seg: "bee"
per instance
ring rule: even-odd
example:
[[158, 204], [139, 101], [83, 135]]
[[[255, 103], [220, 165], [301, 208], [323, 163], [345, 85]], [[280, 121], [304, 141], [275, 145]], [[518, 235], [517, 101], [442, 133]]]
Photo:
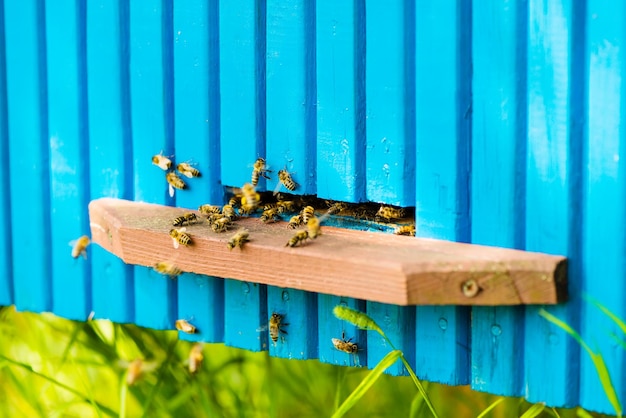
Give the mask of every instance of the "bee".
[[247, 229], [242, 228], [236, 232], [230, 239], [227, 246], [230, 250], [238, 246], [241, 250], [245, 243], [249, 241], [249, 233]]
[[224, 232], [228, 229], [229, 225], [231, 222], [229, 218], [225, 217], [221, 217], [213, 222], [211, 226], [213, 231], [216, 232]]
[[86, 248], [90, 243], [90, 237], [84, 235], [79, 238], [75, 240], [70, 241], [69, 245], [72, 246], [71, 256], [75, 259], [82, 255], [87, 260]]
[[279, 182], [276, 187], [274, 191], [274, 195], [276, 195], [281, 184], [285, 186], [286, 190], [293, 191], [299, 186], [293, 179], [291, 174], [286, 169], [278, 170]]
[[250, 213], [258, 207], [260, 203], [260, 195], [256, 191], [253, 185], [247, 183], [242, 186], [241, 208], [245, 213]]
[[321, 223], [320, 219], [314, 216], [313, 216], [308, 220], [307, 224], [307, 228], [308, 236], [313, 239], [317, 238], [317, 236], [321, 235]]
[[192, 244], [192, 241], [190, 235], [186, 233], [186, 228], [182, 227], [184, 228], [172, 229], [170, 231], [170, 236], [172, 239], [174, 248], [177, 249], [181, 245], [188, 246]]
[[238, 208], [240, 205], [240, 200], [242, 196], [240, 195], [233, 195], [229, 200], [228, 204], [234, 208]]
[[288, 227], [292, 229], [296, 229], [299, 226], [303, 224], [303, 219], [301, 214], [296, 215], [292, 216], [288, 224]]
[[257, 186], [260, 175], [267, 179], [271, 179], [266, 173], [272, 171], [267, 169], [266, 162], [264, 158], [259, 157], [255, 162], [253, 166], [252, 176], [251, 179], [251, 183], [253, 186]]
[[309, 219], [310, 218], [314, 216], [315, 210], [313, 206], [307, 206], [303, 208], [301, 212], [302, 218], [304, 223], [307, 223]]
[[255, 212], [256, 208], [257, 207], [247, 205], [243, 205], [239, 208], [239, 212], [241, 216], [242, 215], [246, 216], [251, 214]]
[[291, 238], [285, 246], [293, 247], [304, 242], [305, 240], [309, 238], [309, 235], [308, 230], [300, 230]]
[[260, 218], [264, 223], [270, 223], [278, 221], [280, 218], [278, 212], [278, 208], [274, 207], [263, 211], [263, 212]]
[[182, 273], [182, 270], [175, 265], [169, 261], [163, 261], [157, 262], [154, 266], [154, 270], [160, 274], [167, 275], [174, 278]]
[[200, 343], [195, 343], [192, 347], [189, 354], [188, 362], [188, 366], [189, 372], [193, 374], [197, 372], [201, 366], [204, 357], [202, 351], [204, 346]]
[[188, 212], [176, 218], [172, 221], [172, 225], [175, 226], [180, 226], [189, 225], [198, 221], [197, 216], [196, 214], [192, 212]]
[[224, 216], [220, 213], [214, 213], [210, 215], [209, 216], [207, 219], [207, 223], [212, 226], [216, 221], [223, 218]]
[[275, 346], [278, 340], [279, 334], [280, 333], [288, 334], [282, 327], [289, 325], [288, 323], [283, 323], [284, 315], [273, 312], [269, 320], [269, 334], [272, 341]]
[[222, 209], [222, 215], [227, 218], [231, 221], [234, 221], [236, 218], [236, 214], [234, 209], [233, 206], [229, 205], [224, 205]]
[[207, 204], [203, 204], [205, 205], [201, 205], [198, 209], [199, 212], [205, 215], [210, 215], [215, 213], [219, 213], [222, 211], [221, 210], [220, 206]]
[[334, 202], [336, 203], [329, 204], [329, 207], [326, 213], [326, 214], [331, 215], [340, 213], [348, 208], [347, 204], [343, 202]]
[[128, 386], [132, 386], [143, 376], [144, 368], [144, 362], [140, 359], [135, 359], [129, 364], [127, 369], [126, 376], [126, 381]]
[[345, 331], [343, 331], [341, 339], [336, 338], [332, 338], [332, 342], [334, 347], [338, 350], [350, 354], [356, 354], [358, 351], [358, 347], [356, 343], [351, 342], [352, 338], [346, 340], [345, 337]]
[[396, 219], [402, 218], [404, 215], [404, 209], [402, 208], [399, 209], [388, 206], [381, 205], [379, 209], [376, 214], [376, 220], [378, 221], [391, 222], [391, 220]]
[[155, 155], [152, 158], [152, 164], [153, 164], [166, 171], [170, 169], [172, 164], [172, 162], [169, 158], [162, 155], [162, 152], [161, 154]]
[[296, 203], [293, 201], [278, 201], [276, 204], [278, 208], [280, 214], [282, 214], [286, 212], [295, 212], [296, 210]]
[[188, 163], [179, 163], [176, 168], [181, 174], [189, 178], [198, 177], [202, 176], [201, 175], [200, 171], [198, 170]]
[[182, 332], [189, 334], [195, 334], [197, 330], [197, 329], [194, 325], [190, 324], [187, 320], [183, 319], [179, 319], [175, 321], [175, 325], [176, 329]]
[[186, 188], [186, 184], [175, 172], [171, 171], [166, 173], [166, 178], [167, 182], [169, 185], [169, 193], [170, 197], [174, 197], [174, 189], [177, 189], [182, 190]]
[[407, 225], [401, 226], [397, 228], [394, 230], [394, 234], [398, 235], [402, 235], [415, 236], [416, 228], [414, 224], [410, 224], [412, 225]]

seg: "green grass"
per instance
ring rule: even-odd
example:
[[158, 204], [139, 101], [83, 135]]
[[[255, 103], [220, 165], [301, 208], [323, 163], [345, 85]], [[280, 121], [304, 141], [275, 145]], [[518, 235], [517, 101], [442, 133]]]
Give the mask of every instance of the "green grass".
[[[177, 340], [177, 332], [148, 330], [131, 325], [117, 325], [106, 321], [74, 322], [46, 314], [18, 313], [12, 308], [1, 308], [0, 313], [0, 416], [15, 417], [261, 417], [329, 417], [338, 412], [341, 405], [350, 403], [343, 417], [429, 417], [434, 416], [411, 377], [392, 377], [383, 373], [368, 379], [375, 371], [327, 365], [314, 360], [302, 361], [270, 358], [266, 353], [254, 353], [227, 347], [222, 344], [206, 344], [203, 349], [204, 361], [199, 371], [192, 375], [188, 370], [188, 355], [193, 344]], [[527, 416], [572, 418], [585, 415], [583, 410], [538, 409], [518, 398], [503, 398], [471, 391], [468, 387], [453, 387], [423, 382], [423, 388], [439, 417], [477, 417], [491, 405], [494, 407], [482, 416], [497, 418]], [[142, 359], [142, 374], [131, 386], [127, 382], [128, 365], [135, 359]], [[398, 352], [392, 350], [388, 361], [397, 361]]]

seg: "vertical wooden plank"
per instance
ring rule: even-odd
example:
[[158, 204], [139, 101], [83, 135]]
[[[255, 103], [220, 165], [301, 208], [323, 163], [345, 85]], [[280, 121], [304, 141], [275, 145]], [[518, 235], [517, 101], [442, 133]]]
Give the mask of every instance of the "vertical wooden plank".
[[[365, 301], [356, 299], [324, 294], [318, 294], [319, 354], [318, 352], [319, 360], [326, 363], [348, 366], [367, 367], [367, 338], [366, 331], [360, 330], [350, 323], [340, 320], [334, 316], [333, 310], [336, 306], [341, 305], [346, 306], [361, 312], [365, 312], [366, 308]], [[346, 339], [351, 339], [351, 342], [357, 344], [359, 351], [356, 356], [339, 351], [334, 346], [332, 342], [333, 338], [341, 339], [344, 334]]]
[[0, 1], [0, 168], [0, 187], [5, 191], [0, 198], [0, 243], [0, 305], [10, 305], [14, 303], [13, 265], [11, 231], [11, 201], [10, 186], [9, 143], [7, 97], [7, 75], [5, 13], [4, 1]]
[[[102, 1], [89, 2], [87, 6], [87, 53], [88, 93], [89, 101], [88, 108], [90, 148], [90, 188], [93, 198], [112, 197], [131, 199], [133, 194], [132, 145], [130, 119], [130, 99], [128, 66], [129, 56], [128, 0], [120, 0], [116, 2]], [[93, 294], [93, 308], [96, 318], [110, 319], [116, 322], [132, 322], [134, 318], [133, 268], [124, 264], [121, 260], [98, 246], [93, 246], [92, 268], [93, 276], [92, 290]]]
[[527, 250], [567, 255], [571, 260], [568, 266], [569, 274], [570, 301], [564, 306], [526, 306], [524, 351], [526, 397], [531, 402], [545, 401], [548, 405], [571, 406], [578, 405], [580, 346], [562, 330], [538, 315], [539, 309], [545, 309], [577, 329], [580, 296], [577, 267], [579, 263], [580, 221], [578, 213], [580, 209], [580, 156], [581, 130], [572, 125], [583, 118], [581, 104], [584, 83], [582, 77], [584, 30], [584, 10], [574, 5], [582, 3], [568, 0], [557, 1], [531, 0], [529, 4], [528, 83], [528, 142], [526, 216], [526, 246]]
[[[458, 0], [454, 2], [440, 2], [435, 0], [418, 2], [416, 12], [416, 236], [466, 242], [470, 240], [469, 199], [470, 144], [471, 68], [471, 4], [469, 0]], [[469, 383], [469, 326], [470, 310], [464, 307], [444, 306], [417, 306], [416, 311], [416, 374], [423, 379], [456, 385]]]
[[[601, 303], [619, 318], [626, 319], [626, 285], [623, 279], [626, 274], [624, 229], [626, 225], [626, 139], [624, 123], [626, 116], [625, 56], [623, 51], [626, 46], [626, 7], [623, 3], [598, 0], [588, 0], [586, 60], [588, 64], [588, 129], [584, 149], [583, 212], [583, 247], [582, 252], [583, 292]], [[601, 353], [611, 376], [611, 382], [624, 406], [626, 398], [626, 351], [615, 339], [615, 335], [623, 335], [614, 322], [590, 303], [583, 302], [581, 312], [582, 338], [597, 352]], [[605, 395], [594, 367], [587, 354], [582, 350], [580, 402], [585, 408], [606, 413], [615, 413]]]
[[[252, 0], [221, 0], [219, 7], [219, 45], [221, 116], [220, 124], [221, 141], [220, 145], [221, 155], [221, 184], [238, 187], [251, 180], [252, 163], [259, 157], [265, 157], [265, 3]], [[260, 191], [264, 188], [265, 181], [262, 176], [257, 187]], [[272, 167], [273, 173], [269, 175], [276, 177], [277, 167]]]
[[344, 201], [357, 202], [365, 200], [365, 1], [334, 2], [329, 0], [318, 0], [316, 5], [317, 123], [317, 191], [318, 197]]
[[268, 340], [270, 356], [294, 359], [310, 359], [317, 358], [318, 347], [317, 294], [305, 291], [267, 286], [268, 317], [275, 313], [284, 315], [284, 323], [290, 324], [281, 329], [288, 333], [280, 335], [277, 343]]
[[[267, 120], [266, 124], [267, 136], [267, 161], [275, 171], [286, 168], [300, 186], [293, 193], [304, 194], [316, 194], [316, 120], [315, 107], [316, 103], [315, 64], [315, 0], [268, 0], [267, 5], [267, 50], [266, 73], [267, 86], [266, 97]], [[273, 175], [271, 180], [267, 181], [267, 187], [273, 190], [278, 180], [277, 175]]]
[[[526, 128], [525, 77], [526, 69], [527, 1], [513, 3], [503, 0], [492, 2], [474, 1], [472, 14], [473, 72], [472, 174], [471, 195], [472, 243], [507, 247], [524, 248]], [[519, 350], [524, 345], [523, 307], [477, 307], [472, 309], [472, 389], [510, 396], [521, 396], [523, 389], [523, 358]]]
[[267, 286], [230, 279], [226, 279], [224, 285], [225, 300], [229, 302], [225, 308], [224, 333], [224, 341], [227, 346], [237, 347], [253, 351], [263, 351], [268, 350], [268, 322], [269, 318], [267, 310]]
[[50, 195], [47, 90], [46, 74], [45, 17], [44, 1], [40, 0], [29, 0], [22, 2], [5, 2], [5, 22], [9, 131], [9, 165], [11, 173], [25, 173], [19, 180], [10, 183], [11, 213], [20, 215], [11, 217], [11, 228], [14, 235], [18, 230], [20, 235], [28, 238], [13, 247], [13, 271], [16, 309], [35, 311], [49, 311], [52, 306], [52, 296], [50, 276], [51, 267]]
[[179, 332], [179, 338], [191, 341], [224, 342], [224, 279], [194, 274], [184, 274], [178, 277], [178, 319], [185, 319], [197, 328], [195, 335]]
[[52, 309], [55, 314], [72, 319], [83, 320], [88, 316], [91, 309], [91, 260], [71, 258], [67, 242], [89, 233], [89, 226], [87, 208], [89, 200], [89, 182], [85, 180], [89, 174], [86, 109], [86, 86], [85, 1], [73, 0], [53, 4], [45, 3], [46, 23], [48, 94], [48, 121], [50, 156], [51, 190], [51, 233], [54, 238], [50, 249], [52, 260]]
[[[171, 156], [173, 152], [173, 129], [174, 111], [173, 104], [172, 45], [173, 41], [172, 26], [172, 7], [171, 0], [164, 0], [157, 2], [130, 2], [130, 55], [131, 117], [133, 141], [134, 200], [164, 204], [173, 204], [173, 199], [169, 197], [165, 173], [151, 162], [151, 157], [160, 152]], [[173, 329], [177, 314], [176, 282], [166, 279], [147, 268], [134, 266], [135, 324], [155, 329]]]
[[174, 3], [174, 95], [175, 119], [174, 124], [176, 159], [177, 163], [191, 161], [201, 172], [201, 177], [190, 179], [184, 178], [190, 189], [176, 192], [176, 204], [182, 207], [197, 207], [203, 203], [221, 204], [223, 200], [223, 189], [220, 183], [220, 165], [219, 54], [218, 4], [214, 1], [199, 0]]
[[[396, 349], [402, 350], [406, 359], [411, 366], [415, 371], [415, 354], [416, 344], [414, 332], [415, 332], [415, 308], [407, 306], [399, 306], [367, 301], [366, 309], [369, 316], [377, 323]], [[380, 360], [392, 350], [386, 341], [376, 331], [368, 331], [367, 338], [367, 357], [368, 367], [372, 368], [376, 366]], [[392, 375], [406, 375], [409, 374], [401, 361], [398, 361], [385, 371]]]
[[367, 172], [366, 184], [368, 200], [403, 206], [412, 206], [415, 202], [415, 113], [415, 0], [391, 1], [367, 1], [366, 20], [367, 50], [366, 55], [366, 96], [367, 100], [366, 119], [366, 150]]

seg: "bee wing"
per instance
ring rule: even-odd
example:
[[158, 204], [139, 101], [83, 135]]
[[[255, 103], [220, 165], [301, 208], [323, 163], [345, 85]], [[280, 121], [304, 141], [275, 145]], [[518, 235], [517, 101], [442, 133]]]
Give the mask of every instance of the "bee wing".
[[170, 197], [174, 197], [175, 190], [173, 186], [170, 184], [168, 184], [169, 194]]
[[279, 192], [280, 189], [282, 185], [282, 182], [280, 181], [278, 181], [276, 186], [273, 192], [273, 196], [276, 196]]
[[192, 175], [191, 171], [187, 170], [183, 172], [180, 173], [183, 175], [187, 177], [188, 178], [193, 178], [193, 173]]
[[264, 325], [263, 325], [256, 329], [256, 332], [263, 332], [268, 330], [268, 325], [266, 324]]
[[176, 239], [172, 238], [172, 241], [174, 249], [178, 249], [179, 247], [179, 243]]
[[180, 228], [179, 227], [178, 232], [182, 233], [187, 231], [186, 227], [181, 227], [183, 228]]
[[73, 248], [76, 244], [78, 241], [79, 240], [75, 239], [68, 242], [68, 244], [69, 246]]

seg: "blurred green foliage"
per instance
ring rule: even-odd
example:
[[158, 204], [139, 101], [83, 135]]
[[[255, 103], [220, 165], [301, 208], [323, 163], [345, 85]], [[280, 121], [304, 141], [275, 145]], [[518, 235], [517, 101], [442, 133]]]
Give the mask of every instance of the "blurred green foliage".
[[[0, 417], [102, 417], [115, 416], [140, 417], [329, 417], [367, 375], [367, 370], [327, 365], [314, 360], [304, 361], [270, 358], [266, 352], [254, 353], [227, 347], [222, 344], [205, 344], [203, 348], [204, 361], [198, 372], [193, 374], [188, 371], [188, 357], [193, 343], [179, 341], [175, 331], [157, 331], [103, 321], [74, 322], [50, 315], [15, 312], [13, 307], [0, 308]], [[345, 417], [429, 417], [430, 413], [410, 378], [383, 375]], [[532, 406], [517, 398], [504, 398], [472, 391], [467, 387], [453, 387], [423, 382], [438, 414], [442, 417], [476, 417], [492, 403], [499, 402], [485, 417], [519, 417]], [[137, 381], [129, 387], [126, 377], [128, 365], [141, 358], [142, 372]], [[539, 416], [569, 418], [579, 416], [582, 411], [545, 409]]]

